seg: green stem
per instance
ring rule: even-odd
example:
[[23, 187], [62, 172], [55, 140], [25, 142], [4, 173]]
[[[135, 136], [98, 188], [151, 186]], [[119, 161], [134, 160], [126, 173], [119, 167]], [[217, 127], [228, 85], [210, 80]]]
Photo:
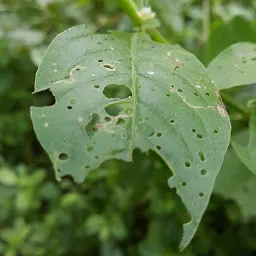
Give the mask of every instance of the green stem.
[[[135, 23], [136, 25], [140, 25], [143, 29], [143, 21], [139, 15], [138, 14], [138, 9], [134, 1], [132, 0], [118, 0], [119, 4], [119, 5], [126, 13]], [[163, 37], [156, 29], [147, 29], [146, 31], [151, 37], [154, 41], [161, 43], [168, 43], [168, 40]]]
[[126, 13], [137, 25], [141, 25], [142, 23], [142, 21], [139, 15], [138, 14], [138, 10], [136, 5], [134, 1], [132, 0], [118, 0], [120, 6]]
[[166, 39], [155, 29], [149, 29], [147, 30], [146, 30], [153, 40], [160, 43], [170, 43], [166, 40], [168, 39]]
[[211, 5], [210, 0], [204, 0], [203, 3], [203, 27], [202, 40], [203, 42], [207, 42], [209, 35], [210, 19], [210, 11]]

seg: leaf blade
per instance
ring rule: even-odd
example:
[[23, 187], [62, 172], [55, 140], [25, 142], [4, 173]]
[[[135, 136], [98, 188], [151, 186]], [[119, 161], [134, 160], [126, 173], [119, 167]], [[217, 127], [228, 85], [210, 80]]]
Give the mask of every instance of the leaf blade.
[[[132, 161], [133, 150], [138, 147], [142, 152], [155, 151], [164, 161], [174, 174], [168, 181], [169, 186], [175, 189], [191, 215], [191, 222], [184, 226], [184, 232], [180, 248], [184, 249], [192, 238], [207, 206], [213, 187], [214, 181], [222, 162], [224, 154], [229, 143], [230, 131], [230, 124], [228, 116], [215, 88], [203, 65], [192, 55], [177, 46], [159, 44], [150, 40], [143, 34], [134, 34], [116, 33], [108, 35], [91, 35], [86, 32], [84, 26], [78, 26], [66, 31], [57, 37], [50, 46], [37, 73], [35, 88], [37, 92], [50, 88], [57, 102], [52, 106], [31, 109], [31, 116], [35, 130], [40, 141], [52, 160], [58, 178], [67, 175], [72, 175], [76, 182], [82, 182], [89, 171], [98, 167], [105, 161], [112, 158]], [[104, 93], [109, 85], [113, 85], [118, 90], [124, 86], [130, 90], [131, 95], [123, 98]], [[201, 173], [203, 169], [207, 169], [207, 175]], [[115, 107], [115, 111], [109, 110], [110, 106]]]
[[238, 43], [232, 45], [219, 54], [209, 65], [207, 69], [217, 87], [217, 88], [221, 90], [241, 85], [251, 84], [256, 82], [255, 68], [256, 66], [256, 44], [250, 43]]

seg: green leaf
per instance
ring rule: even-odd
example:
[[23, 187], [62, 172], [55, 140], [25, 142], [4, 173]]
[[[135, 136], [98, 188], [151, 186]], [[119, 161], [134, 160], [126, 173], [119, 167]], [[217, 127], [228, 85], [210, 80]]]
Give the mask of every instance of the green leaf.
[[184, 234], [180, 245], [181, 249], [185, 248], [192, 238], [197, 228], [208, 203], [213, 187], [215, 179], [221, 165], [230, 140], [230, 122], [227, 114], [212, 82], [204, 67], [195, 57], [178, 46], [164, 45], [152, 41], [144, 34], [138, 34], [116, 33], [104, 35], [96, 35], [87, 33], [84, 26], [77, 26], [66, 31], [58, 36], [49, 47], [36, 75], [35, 92], [39, 92], [50, 89], [55, 97], [57, 102], [52, 106], [40, 107], [32, 107], [31, 116], [37, 136], [53, 162], [57, 179], [70, 174], [76, 182], [82, 182], [90, 170], [97, 169], [104, 161], [114, 158], [132, 162], [133, 150], [137, 148], [144, 152], [151, 150], [155, 151], [165, 162], [174, 174], [168, 181], [170, 187], [175, 189], [191, 215], [191, 221], [184, 225]]
[[256, 67], [256, 44], [250, 43], [238, 43], [229, 47], [218, 55], [209, 65], [207, 69], [218, 89], [225, 89], [241, 85], [251, 84], [256, 82], [256, 75], [255, 71]]
[[[231, 148], [226, 154], [220, 173], [217, 177], [214, 189], [214, 192], [222, 195], [227, 198], [235, 200], [238, 204], [245, 219], [256, 216], [256, 205], [255, 201], [256, 187], [256, 176], [246, 168], [246, 167], [237, 156]], [[234, 135], [235, 139], [244, 140], [248, 135], [247, 130]]]
[[228, 23], [221, 23], [219, 22], [214, 24], [213, 29], [211, 32], [209, 39], [200, 49], [199, 54], [199, 58], [206, 66], [221, 52], [231, 45], [240, 42], [249, 42], [256, 43], [256, 27], [254, 23], [240, 16], [237, 16]]
[[234, 149], [234, 150], [240, 159], [245, 165], [250, 170], [254, 173], [256, 174], [256, 100], [252, 100], [248, 104], [251, 110], [250, 124], [249, 125], [250, 127], [249, 132], [249, 140], [248, 145], [244, 145], [248, 140], [248, 139], [240, 140], [242, 141], [238, 142], [234, 139], [232, 141], [232, 145]]

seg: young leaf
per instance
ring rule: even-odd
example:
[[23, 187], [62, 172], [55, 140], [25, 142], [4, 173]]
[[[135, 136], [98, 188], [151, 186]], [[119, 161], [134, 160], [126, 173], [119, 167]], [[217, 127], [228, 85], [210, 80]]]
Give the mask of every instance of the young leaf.
[[[226, 154], [220, 173], [217, 177], [214, 189], [214, 192], [222, 195], [227, 198], [235, 200], [239, 204], [242, 213], [245, 219], [256, 216], [256, 205], [255, 201], [256, 185], [256, 176], [246, 168], [246, 167], [237, 156], [231, 148]], [[247, 130], [234, 135], [235, 139], [244, 140], [248, 137]]]
[[52, 106], [40, 107], [32, 107], [31, 112], [32, 121], [38, 138], [49, 155], [53, 163], [58, 178], [69, 174], [78, 182], [82, 182], [89, 171], [97, 168], [105, 161], [112, 158], [132, 161], [133, 150], [137, 148], [144, 152], [151, 150], [156, 152], [173, 172], [173, 176], [168, 181], [170, 187], [175, 189], [185, 205], [191, 216], [191, 222], [184, 224], [184, 233], [180, 246], [181, 250], [190, 242], [197, 228], [208, 203], [213, 187], [215, 179], [221, 165], [230, 140], [230, 121], [220, 98], [204, 67], [195, 57], [178, 46], [165, 45], [151, 41], [145, 34], [138, 34], [116, 33], [104, 35], [95, 35], [87, 33], [84, 26], [77, 26], [66, 31], [58, 36], [49, 47], [36, 75], [35, 92], [50, 89], [55, 97], [57, 102]]
[[250, 84], [256, 82], [256, 75], [255, 71], [256, 67], [256, 44], [250, 43], [238, 43], [229, 47], [218, 55], [209, 65], [207, 69], [214, 82], [219, 90], [237, 86], [242, 85]]
[[235, 140], [232, 140], [232, 145], [234, 149], [234, 150], [240, 159], [247, 167], [251, 171], [256, 174], [256, 100], [253, 100], [248, 104], [251, 110], [250, 127], [249, 132], [249, 141], [248, 146], [243, 145], [248, 139], [241, 142], [243, 142], [242, 146], [240, 143]]

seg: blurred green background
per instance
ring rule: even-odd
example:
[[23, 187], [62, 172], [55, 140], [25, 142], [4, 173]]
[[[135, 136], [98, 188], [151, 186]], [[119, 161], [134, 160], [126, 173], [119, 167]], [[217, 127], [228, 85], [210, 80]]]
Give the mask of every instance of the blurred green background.
[[[29, 109], [31, 105], [41, 106], [53, 101], [49, 94], [32, 95], [35, 73], [48, 45], [56, 35], [69, 27], [83, 23], [93, 32], [106, 32], [113, 29], [125, 31], [133, 31], [133, 23], [118, 7], [117, 1], [113, 0], [1, 0], [0, 5], [0, 256], [51, 256], [70, 255], [131, 256], [216, 255], [220, 256], [231, 255], [256, 255], [256, 208], [255, 204], [256, 180], [230, 149], [227, 156], [213, 195], [197, 234], [187, 249], [180, 253], [177, 248], [181, 235], [181, 225], [190, 219], [176, 193], [168, 188], [167, 179], [172, 175], [161, 159], [154, 154], [145, 155], [136, 151], [134, 155], [134, 163], [126, 163], [119, 161], [110, 161], [91, 173], [83, 184], [75, 184], [68, 176], [60, 184], [55, 180], [52, 166], [49, 159], [36, 139], [31, 123]], [[233, 43], [241, 41], [256, 42], [256, 2], [252, 0], [231, 1], [217, 0], [211, 2], [211, 21], [207, 31], [203, 30], [204, 14], [202, 1], [190, 0], [148, 0], [161, 24], [160, 30], [171, 43], [177, 43], [195, 54], [206, 65], [220, 52]], [[229, 105], [228, 97], [235, 98], [244, 109], [248, 100], [256, 96], [255, 86], [247, 86], [227, 91], [224, 101], [232, 119], [233, 133], [248, 130], [248, 118], [244, 117]], [[231, 192], [239, 180], [245, 183], [249, 178], [254, 179], [255, 189], [243, 185], [237, 194]], [[246, 177], [233, 180], [241, 169], [246, 173]]]

